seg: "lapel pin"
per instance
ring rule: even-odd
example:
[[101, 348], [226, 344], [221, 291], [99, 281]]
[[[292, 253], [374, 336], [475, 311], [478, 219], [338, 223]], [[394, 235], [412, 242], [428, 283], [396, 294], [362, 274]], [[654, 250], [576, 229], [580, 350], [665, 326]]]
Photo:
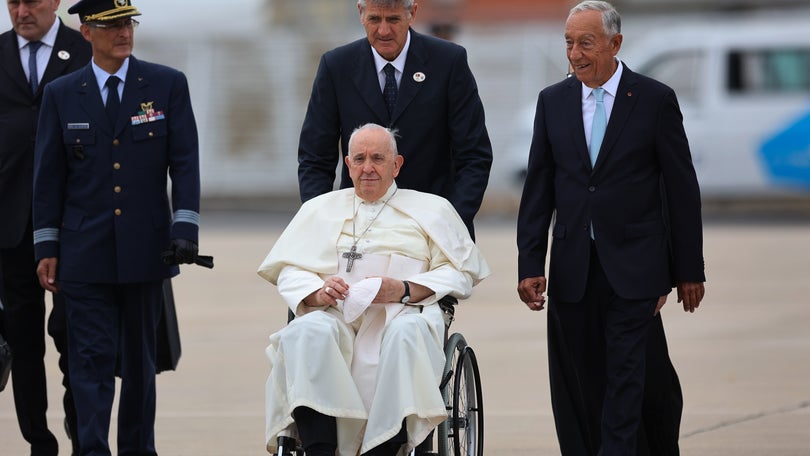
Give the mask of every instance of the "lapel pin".
[[627, 94], [628, 97], [632, 97], [632, 92], [630, 91], [628, 91]]
[[420, 72], [416, 72], [413, 76], [413, 80], [417, 82], [422, 82], [426, 79], [426, 75], [424, 73]]
[[70, 54], [68, 51], [64, 50], [60, 50], [57, 54], [58, 58], [65, 61], [69, 59], [70, 58]]

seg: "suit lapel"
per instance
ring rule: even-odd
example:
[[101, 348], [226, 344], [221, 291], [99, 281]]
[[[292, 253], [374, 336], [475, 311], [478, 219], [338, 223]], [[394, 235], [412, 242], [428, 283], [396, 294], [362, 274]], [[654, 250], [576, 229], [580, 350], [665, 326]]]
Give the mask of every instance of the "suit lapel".
[[594, 170], [598, 169], [609, 156], [622, 131], [628, 120], [638, 98], [638, 96], [632, 90], [637, 81], [637, 76], [624, 65], [622, 76], [619, 83], [613, 107], [610, 116], [601, 148], [596, 163]]
[[404, 70], [400, 83], [397, 101], [395, 107], [391, 120], [393, 124], [404, 111], [418, 93], [422, 86], [422, 80], [417, 81], [414, 76], [418, 73], [424, 75], [426, 80], [431, 76], [427, 66], [428, 58], [421, 35], [410, 29], [411, 36], [411, 40]]
[[585, 138], [582, 108], [582, 83], [572, 76], [567, 79], [567, 91], [564, 106], [569, 107], [565, 112], [568, 118], [567, 123], [573, 127], [569, 129], [572, 136], [573, 149], [588, 169], [591, 169], [589, 152]]
[[100, 126], [105, 131], [112, 133], [112, 127], [107, 117], [105, 109], [92, 67], [92, 63], [88, 63], [81, 71], [82, 75], [78, 89], [79, 99], [79, 104], [84, 111], [92, 118], [95, 124]]
[[118, 136], [131, 120], [131, 117], [141, 110], [140, 105], [144, 100], [143, 90], [148, 84], [146, 79], [141, 72], [141, 66], [138, 61], [134, 56], [130, 56], [129, 67], [127, 72], [123, 95], [119, 112], [115, 127], [115, 135]]
[[6, 38], [2, 44], [2, 56], [0, 59], [4, 71], [8, 74], [10, 79], [22, 89], [30, 91], [30, 87], [27, 80], [21, 63], [16, 34], [12, 31], [6, 34]]
[[66, 35], [64, 31], [66, 26], [60, 22], [60, 25], [51, 55], [39, 86], [38, 93], [41, 93], [45, 85], [60, 76], [63, 75], [73, 56], [74, 46], [74, 40]]
[[362, 40], [359, 44], [359, 48], [352, 70], [352, 80], [358, 92], [363, 100], [377, 116], [380, 124], [388, 124], [389, 114], [381, 91], [378, 77], [371, 52], [371, 47], [367, 40]]

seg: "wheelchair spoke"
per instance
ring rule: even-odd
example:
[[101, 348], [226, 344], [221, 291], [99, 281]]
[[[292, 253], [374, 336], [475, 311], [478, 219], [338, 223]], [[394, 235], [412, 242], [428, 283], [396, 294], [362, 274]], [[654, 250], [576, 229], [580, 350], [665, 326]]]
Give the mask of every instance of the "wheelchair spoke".
[[481, 456], [483, 452], [483, 429], [482, 398], [478, 368], [474, 353], [471, 347], [464, 347], [458, 357], [456, 368], [456, 376], [453, 383], [453, 400], [452, 422], [454, 434], [453, 448], [455, 456]]
[[453, 334], [445, 345], [446, 364], [442, 384], [447, 387], [441, 390], [448, 412], [448, 419], [439, 425], [438, 440], [439, 456], [483, 456], [483, 413], [481, 387], [477, 361], [474, 353], [460, 334]]

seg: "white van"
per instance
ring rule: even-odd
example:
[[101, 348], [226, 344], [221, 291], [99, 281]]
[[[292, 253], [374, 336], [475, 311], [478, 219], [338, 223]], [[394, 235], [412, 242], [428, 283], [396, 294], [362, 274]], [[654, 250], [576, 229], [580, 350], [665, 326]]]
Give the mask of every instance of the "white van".
[[[760, 16], [746, 18], [706, 18], [702, 21], [671, 19], [668, 27], [657, 27], [640, 38], [634, 35], [633, 47], [627, 38], [619, 56], [632, 70], [650, 76], [671, 86], [677, 94], [703, 195], [711, 197], [739, 197], [799, 195], [810, 191], [810, 32], [810, 15], [802, 14], [795, 18]], [[518, 135], [530, 135], [517, 140], [515, 147], [523, 142], [522, 165], [515, 172], [519, 175], [524, 170], [530, 142], [534, 107], [520, 114]], [[522, 152], [512, 149], [513, 157]]]

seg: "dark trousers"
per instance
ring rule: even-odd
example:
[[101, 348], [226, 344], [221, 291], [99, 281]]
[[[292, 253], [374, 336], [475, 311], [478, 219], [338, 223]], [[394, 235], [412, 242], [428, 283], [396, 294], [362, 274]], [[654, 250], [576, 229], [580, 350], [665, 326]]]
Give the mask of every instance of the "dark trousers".
[[665, 333], [660, 313], [654, 319], [648, 335], [645, 388], [642, 409], [642, 424], [639, 429], [638, 452], [639, 456], [679, 456], [679, 434], [683, 403], [682, 391], [678, 376], [669, 356]]
[[563, 302], [551, 299], [548, 308], [549, 367], [553, 410], [562, 455], [632, 456], [636, 454], [638, 431], [642, 413], [642, 400], [644, 395], [648, 329], [652, 323], [657, 298], [634, 300], [619, 297], [612, 289], [599, 262], [596, 250], [592, 248], [586, 293], [580, 302]]
[[71, 383], [76, 405], [81, 456], [111, 456], [108, 440], [110, 421], [115, 393], [115, 378], [117, 363], [120, 367], [121, 381], [118, 415], [118, 456], [146, 456], [157, 455], [154, 447], [156, 330], [161, 308], [162, 281], [134, 284], [90, 284], [71, 282], [61, 282], [61, 293], [65, 295]]
[[[22, 435], [31, 446], [31, 455], [56, 455], [58, 451], [57, 439], [48, 428], [46, 414], [48, 406], [44, 358], [45, 352], [45, 293], [38, 281], [34, 256], [32, 231], [30, 225], [20, 244], [12, 249], [0, 249], [0, 258], [2, 282], [2, 301], [5, 308], [3, 327], [0, 327], [14, 354], [11, 376], [16, 412]], [[53, 306], [47, 326], [59, 354], [59, 366], [62, 372], [65, 389], [63, 400], [66, 420], [71, 436], [76, 436], [75, 410], [67, 370], [67, 333], [63, 301], [59, 295], [53, 295]], [[74, 453], [77, 447], [73, 437]]]

